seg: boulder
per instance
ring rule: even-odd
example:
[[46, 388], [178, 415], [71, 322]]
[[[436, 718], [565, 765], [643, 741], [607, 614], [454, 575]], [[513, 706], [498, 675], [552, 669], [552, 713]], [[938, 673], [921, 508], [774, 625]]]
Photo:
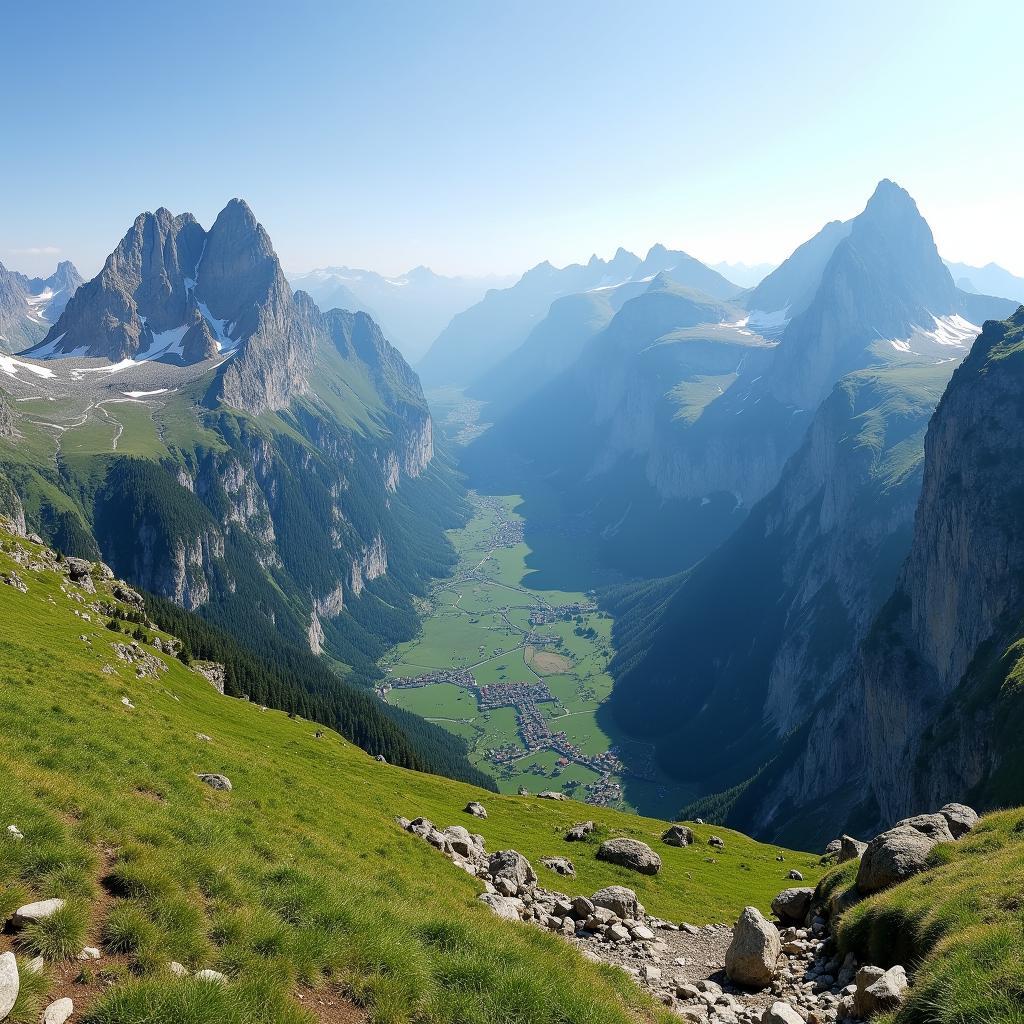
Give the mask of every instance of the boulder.
[[795, 869], [791, 869], [788, 874], [788, 878], [791, 880], [801, 881], [803, 880], [803, 876], [801, 872]]
[[781, 942], [778, 931], [755, 907], [746, 907], [740, 916], [733, 930], [733, 936], [726, 953], [725, 968], [727, 977], [737, 985], [759, 989], [769, 986], [776, 976], [778, 958], [781, 953]]
[[976, 825], [980, 819], [977, 812], [967, 805], [956, 803], [948, 803], [941, 808], [939, 812], [946, 820], [950, 831], [955, 839], [959, 839]]
[[789, 888], [779, 893], [773, 900], [771, 906], [772, 911], [784, 924], [799, 924], [805, 919], [814, 892], [814, 888], [804, 887], [798, 888]]
[[67, 575], [73, 582], [79, 582], [90, 576], [93, 568], [92, 563], [83, 559], [71, 557], [66, 557], [64, 561], [64, 568]]
[[840, 852], [838, 860], [841, 863], [861, 857], [866, 849], [868, 844], [858, 840], [848, 835], [844, 834], [840, 840]]
[[576, 872], [573, 864], [569, 859], [562, 857], [546, 857], [541, 859], [541, 863], [546, 867], [561, 875], [569, 877], [575, 877]]
[[713, 835], [708, 839], [708, 845], [715, 847], [719, 849], [724, 849], [725, 845], [724, 841], [720, 837]]
[[17, 909], [14, 914], [14, 920], [16, 924], [25, 924], [40, 921], [50, 917], [65, 905], [65, 900], [57, 898], [52, 898], [25, 905]]
[[519, 887], [529, 888], [535, 885], [537, 881], [537, 875], [529, 861], [517, 851], [510, 849], [493, 853], [489, 860], [489, 870], [494, 880], [503, 879], [513, 882]]
[[583, 841], [594, 831], [595, 826], [593, 821], [588, 821], [574, 825], [566, 834], [565, 840], [571, 842]]
[[586, 920], [594, 913], [596, 906], [593, 902], [585, 897], [579, 896], [572, 899], [572, 912], [575, 917], [580, 920]]
[[543, 791], [538, 794], [539, 799], [559, 800], [563, 801], [568, 799], [563, 793], [556, 791]]
[[904, 819], [896, 823], [895, 828], [906, 826], [913, 828], [930, 838], [936, 843], [943, 842], [952, 842], [954, 838], [949, 828], [946, 818], [940, 814], [923, 814]]
[[904, 1002], [909, 985], [905, 970], [902, 966], [896, 965], [888, 970], [864, 990], [864, 1001], [868, 1014], [875, 1014], [887, 1012], [896, 1009]]
[[660, 871], [662, 865], [660, 857], [645, 843], [638, 840], [626, 838], [615, 838], [602, 843], [597, 852], [597, 859], [623, 866], [643, 874], [654, 875]]
[[0, 955], [0, 1020], [4, 1020], [9, 1015], [15, 1004], [20, 990], [20, 978], [15, 955], [11, 952], [5, 952]]
[[869, 843], [862, 856], [856, 880], [857, 889], [863, 895], [869, 895], [894, 885], [925, 869], [928, 855], [937, 842], [913, 826], [901, 825], [880, 834]]
[[183, 965], [175, 960], [168, 963], [168, 968], [172, 974], [178, 977], [187, 977], [189, 973], [188, 969]]
[[197, 773], [197, 777], [201, 781], [215, 790], [224, 791], [231, 791], [233, 787], [229, 779], [225, 776], [218, 773]]
[[804, 1018], [795, 1010], [791, 1004], [781, 1001], [775, 1001], [766, 1008], [761, 1017], [761, 1024], [804, 1024]]
[[692, 845], [694, 841], [694, 836], [692, 830], [685, 825], [673, 824], [661, 835], [661, 841], [667, 845], [678, 847], [682, 847]]
[[43, 1014], [42, 1020], [43, 1024], [66, 1024], [72, 1015], [74, 1010], [74, 1005], [72, 999], [67, 997], [63, 997], [56, 1000], [47, 1006]]
[[97, 960], [101, 958], [100, 950], [96, 947], [85, 946], [79, 953], [78, 958], [81, 961]]
[[447, 840], [452, 850], [457, 854], [465, 858], [469, 858], [480, 852], [471, 834], [463, 826], [449, 826], [441, 833]]
[[833, 840], [827, 845], [821, 859], [834, 860], [838, 860], [842, 847], [842, 840], [837, 838]]
[[613, 885], [600, 889], [591, 896], [590, 900], [596, 908], [605, 908], [617, 916], [624, 919], [637, 919], [641, 917], [643, 910], [634, 891], [622, 886]]
[[906, 975], [903, 967], [898, 966], [886, 971], [879, 967], [869, 965], [860, 968], [855, 975], [855, 990], [852, 997], [851, 1010], [854, 1016], [864, 1018], [881, 1011], [883, 1007], [879, 1005], [879, 996], [883, 1000], [895, 999], [898, 992], [901, 999], [907, 985]]
[[496, 916], [509, 921], [520, 921], [519, 911], [521, 904], [515, 899], [495, 894], [485, 892], [479, 896], [480, 901], [486, 904]]
[[605, 933], [608, 939], [614, 942], [628, 942], [630, 939], [630, 934], [624, 925], [617, 923], [609, 925]]
[[482, 804], [476, 801], [470, 801], [464, 809], [464, 812], [485, 820], [488, 817], [487, 812]]

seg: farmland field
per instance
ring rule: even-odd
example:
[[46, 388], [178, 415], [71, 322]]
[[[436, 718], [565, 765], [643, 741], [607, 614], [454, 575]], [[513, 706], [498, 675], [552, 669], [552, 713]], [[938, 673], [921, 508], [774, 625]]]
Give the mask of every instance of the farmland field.
[[[503, 792], [557, 790], [599, 804], [672, 815], [689, 796], [656, 771], [648, 746], [609, 732], [596, 713], [613, 686], [606, 668], [612, 655], [612, 618], [598, 607], [590, 593], [527, 588], [529, 547], [524, 541], [518, 496], [472, 495], [474, 514], [466, 526], [449, 534], [460, 558], [452, 578], [438, 581], [423, 608], [421, 633], [413, 640], [395, 647], [381, 662], [387, 678], [380, 691], [385, 700], [434, 721], [468, 740], [472, 761], [495, 778]], [[545, 730], [528, 748], [520, 719], [524, 704], [480, 707], [475, 689], [496, 684], [540, 685], [542, 697], [533, 706]]]

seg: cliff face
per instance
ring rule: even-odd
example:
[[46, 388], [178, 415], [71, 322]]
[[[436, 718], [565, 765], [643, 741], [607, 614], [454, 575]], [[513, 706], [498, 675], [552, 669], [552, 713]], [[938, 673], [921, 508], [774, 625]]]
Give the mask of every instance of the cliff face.
[[[1008, 782], [1004, 766], [1022, 759], [1021, 739], [1008, 733], [1003, 724], [1020, 715], [1020, 690], [1014, 682], [1024, 615], [1024, 548], [1019, 519], [1024, 421], [1019, 395], [1024, 384], [1024, 308], [1007, 322], [988, 322], [967, 359], [955, 373], [927, 429], [922, 489], [910, 549], [889, 599], [878, 613], [842, 683], [741, 801], [734, 819], [776, 836], [816, 838], [843, 825], [865, 829], [913, 814], [934, 799], [976, 798], [981, 803], [1024, 798], [1024, 773]], [[828, 806], [830, 813], [821, 832], [808, 831], [807, 815]]]
[[862, 371], [843, 379], [818, 412], [801, 447], [787, 463], [777, 486], [755, 507], [737, 532], [678, 583], [658, 618], [630, 636], [636, 625], [627, 619], [617, 629], [616, 685], [612, 703], [617, 718], [628, 730], [652, 736], [659, 747], [659, 760], [668, 772], [699, 785], [727, 786], [741, 781], [777, 752], [784, 740], [840, 682], [855, 658], [856, 646], [892, 584], [910, 541], [910, 527], [920, 486], [924, 429], [952, 369], [950, 365]]

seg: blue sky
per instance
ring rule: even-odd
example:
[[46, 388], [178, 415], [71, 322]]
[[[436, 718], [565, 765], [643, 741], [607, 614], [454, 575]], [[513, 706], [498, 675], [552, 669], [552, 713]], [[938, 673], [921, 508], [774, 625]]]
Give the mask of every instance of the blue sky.
[[1024, 135], [1020, 132], [1022, 4], [997, 2], [723, 3], [651, 2], [289, 2], [74, 3], [51, 0], [44, 20], [31, 4], [6, 5], [3, 17], [4, 156], [0, 160], [0, 262], [36, 272], [68, 257], [93, 274], [139, 211], [161, 206], [194, 212], [204, 224], [235, 194], [249, 200], [289, 270], [341, 262], [395, 273], [421, 263], [449, 273], [517, 272], [545, 258], [558, 264], [662, 241], [706, 260], [778, 261], [828, 219], [856, 214], [880, 177], [892, 177], [911, 191], [932, 226], [944, 256], [969, 262], [996, 261], [1024, 275]]

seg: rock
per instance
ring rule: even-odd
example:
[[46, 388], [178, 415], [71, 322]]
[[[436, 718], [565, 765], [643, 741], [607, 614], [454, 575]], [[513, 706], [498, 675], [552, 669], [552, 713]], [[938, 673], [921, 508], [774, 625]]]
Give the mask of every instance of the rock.
[[6, 832], [10, 838], [16, 841], [20, 841], [24, 839], [24, 835], [16, 825], [12, 824], [7, 826]]
[[655, 984], [660, 983], [662, 976], [662, 972], [660, 968], [649, 964], [646, 964], [640, 967], [640, 975], [642, 979], [650, 984]]
[[864, 895], [875, 893], [898, 883], [925, 869], [928, 855], [937, 842], [913, 826], [902, 825], [882, 833], [871, 840], [862, 856], [856, 880], [857, 890]]
[[775, 1001], [765, 1009], [761, 1017], [762, 1024], [804, 1024], [804, 1018], [788, 1003], [781, 1001]]
[[640, 924], [630, 928], [630, 932], [631, 936], [634, 941], [650, 941], [654, 940], [655, 936], [654, 932], [645, 925]]
[[692, 845], [694, 841], [694, 836], [692, 831], [688, 826], [677, 824], [673, 824], [661, 835], [661, 841], [667, 845], [678, 847], [682, 847]]
[[233, 787], [231, 782], [226, 776], [216, 773], [198, 773], [197, 776], [201, 781], [215, 790], [224, 791], [231, 791]]
[[611, 940], [615, 942], [625, 942], [630, 940], [630, 934], [624, 925], [616, 923], [609, 925], [605, 934]]
[[860, 841], [845, 834], [840, 838], [840, 853], [838, 859], [839, 863], [841, 863], [861, 857], [866, 849], [868, 844]]
[[461, 826], [449, 826], [441, 833], [447, 840], [452, 850], [457, 854], [463, 857], [468, 858], [480, 852], [468, 830]]
[[808, 887], [788, 888], [780, 893], [773, 899], [771, 906], [772, 912], [784, 923], [800, 924], [806, 916], [815, 889]]
[[205, 969], [197, 972], [194, 977], [198, 980], [224, 985], [228, 984], [228, 977], [222, 973], [212, 969]]
[[683, 1007], [677, 1012], [681, 1019], [689, 1024], [707, 1024], [708, 1020], [708, 1015], [707, 1010], [699, 1007]]
[[520, 904], [517, 900], [497, 894], [485, 893], [478, 897], [480, 901], [486, 904], [496, 916], [506, 920], [515, 921], [520, 921]]
[[212, 738], [208, 735], [203, 733], [196, 733], [196, 739], [202, 742], [212, 742]]
[[563, 801], [568, 799], [563, 793], [556, 791], [543, 791], [538, 794], [539, 799], [559, 800]]
[[976, 825], [980, 819], [977, 812], [967, 805], [956, 803], [948, 803], [941, 808], [939, 812], [945, 819], [954, 839], [959, 839]]
[[795, 869], [791, 869], [788, 874], [788, 878], [792, 880], [803, 881], [803, 876], [801, 872]]
[[660, 857], [646, 844], [638, 840], [626, 838], [615, 838], [602, 843], [597, 852], [597, 859], [621, 865], [642, 874], [655, 875], [660, 871], [662, 865]]
[[40, 921], [50, 917], [65, 905], [65, 900], [57, 898], [52, 898], [25, 905], [16, 910], [13, 916], [16, 924], [23, 924]]
[[902, 966], [897, 965], [891, 968], [864, 990], [864, 1001], [867, 1005], [867, 1014], [883, 1013], [897, 1008], [904, 1002], [909, 985], [905, 970]]
[[385, 756], [381, 754], [375, 756], [375, 760], [379, 763], [388, 764], [387, 760]]
[[481, 803], [474, 801], [470, 801], [464, 809], [464, 813], [467, 813], [479, 818], [484, 819], [488, 817], [486, 809], [484, 807]]
[[573, 863], [565, 857], [546, 857], [541, 859], [541, 863], [546, 867], [561, 875], [574, 878], [576, 873]]
[[579, 895], [572, 900], [572, 912], [575, 917], [580, 920], [586, 920], [595, 912], [595, 904], [590, 900]]
[[489, 870], [494, 880], [505, 879], [515, 883], [519, 887], [530, 888], [536, 884], [537, 876], [532, 866], [524, 856], [516, 851], [510, 849], [493, 853], [489, 860]]
[[83, 559], [71, 557], [66, 557], [64, 561], [64, 567], [66, 575], [74, 582], [79, 582], [91, 575], [92, 569], [92, 563]]
[[587, 821], [575, 825], [566, 833], [565, 840], [570, 842], [581, 841], [585, 840], [594, 830], [595, 826], [593, 821]]
[[188, 969], [180, 963], [172, 960], [168, 965], [168, 968], [172, 974], [178, 977], [187, 977], [189, 973]]
[[81, 951], [78, 956], [79, 961], [98, 960], [101, 956], [100, 950], [95, 947], [91, 947], [85, 946]]
[[771, 984], [776, 974], [777, 962], [781, 952], [781, 942], [777, 929], [765, 919], [755, 907], [747, 907], [741, 914], [733, 931], [733, 938], [726, 952], [725, 969], [727, 977], [738, 985], [755, 988], [763, 988]]
[[838, 860], [842, 847], [842, 840], [837, 838], [833, 840], [827, 845], [821, 859]]
[[72, 999], [64, 997], [56, 1000], [47, 1007], [44, 1012], [42, 1018], [43, 1024], [63, 1024], [70, 1019], [74, 1010], [74, 1005]]
[[725, 849], [725, 843], [720, 837], [713, 835], [708, 839], [708, 845], [721, 849]]
[[946, 818], [940, 814], [923, 814], [904, 819], [896, 823], [895, 828], [907, 826], [912, 827], [937, 843], [942, 842], [952, 842], [954, 838], [949, 828]]
[[590, 899], [596, 908], [605, 908], [617, 916], [624, 919], [637, 919], [642, 915], [643, 910], [634, 891], [622, 886], [613, 885], [601, 889], [594, 893]]
[[4, 1020], [9, 1015], [15, 1004], [20, 990], [20, 978], [15, 955], [11, 952], [5, 952], [0, 955], [0, 1020]]
[[517, 792], [520, 797], [529, 796], [529, 790], [524, 786], [519, 786]]
[[882, 968], [869, 965], [865, 965], [856, 972], [854, 989], [850, 1004], [850, 1014], [857, 1017], [868, 1017], [874, 1004], [873, 997], [867, 995], [867, 990], [877, 981], [884, 976], [885, 972]]

